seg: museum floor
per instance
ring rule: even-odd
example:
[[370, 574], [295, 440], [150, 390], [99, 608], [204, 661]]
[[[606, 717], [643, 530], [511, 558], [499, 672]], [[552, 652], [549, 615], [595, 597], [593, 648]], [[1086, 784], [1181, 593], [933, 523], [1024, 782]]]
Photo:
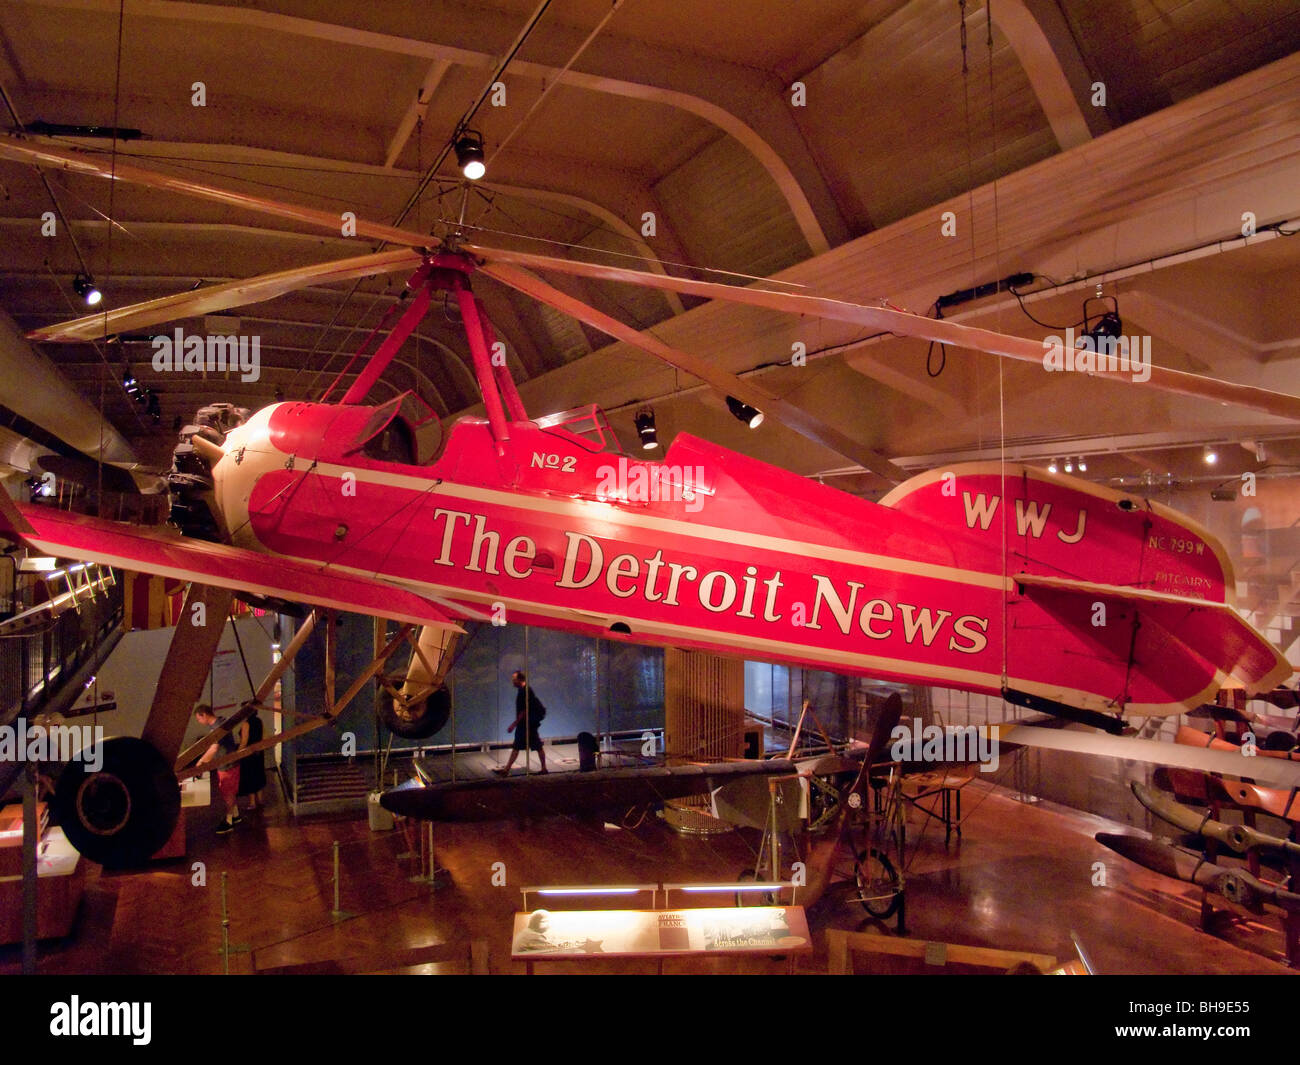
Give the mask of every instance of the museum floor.
[[[106, 872], [90, 865], [76, 935], [41, 945], [39, 970], [48, 973], [221, 973], [221, 872], [227, 872], [232, 974], [325, 963], [340, 971], [467, 972], [468, 961], [409, 966], [415, 948], [486, 940], [491, 972], [523, 972], [509, 960], [511, 917], [520, 906], [519, 885], [731, 880], [754, 859], [750, 841], [739, 833], [708, 837], [679, 836], [652, 818], [632, 832], [570, 819], [437, 827], [434, 845], [451, 881], [435, 891], [411, 878], [417, 863], [402, 832], [372, 832], [363, 816], [295, 818], [276, 804], [224, 838], [214, 836], [215, 815], [209, 807], [189, 811], [189, 856], [143, 872]], [[1200, 891], [1134, 866], [1093, 842], [1092, 833], [1114, 825], [1049, 804], [1025, 804], [977, 780], [965, 791], [963, 838], [945, 847], [942, 826], [910, 813], [907, 882], [908, 933], [923, 939], [1073, 957], [1069, 931], [1076, 931], [1102, 973], [1286, 973], [1278, 921], [1226, 921], [1215, 937], [1199, 932]], [[825, 929], [874, 930], [846, 885], [832, 888], [808, 913], [817, 950], [796, 962], [796, 972], [826, 972]], [[786, 972], [786, 961], [763, 959], [672, 959], [666, 972]], [[653, 962], [539, 963], [539, 971], [651, 972]], [[337, 839], [342, 870], [341, 909], [354, 916], [333, 921], [332, 853]], [[20, 971], [18, 947], [0, 947], [0, 974]], [[493, 886], [493, 865], [504, 861], [508, 887]], [[195, 862], [203, 862], [207, 885], [196, 886]], [[1105, 886], [1094, 886], [1098, 862], [1104, 863]]]

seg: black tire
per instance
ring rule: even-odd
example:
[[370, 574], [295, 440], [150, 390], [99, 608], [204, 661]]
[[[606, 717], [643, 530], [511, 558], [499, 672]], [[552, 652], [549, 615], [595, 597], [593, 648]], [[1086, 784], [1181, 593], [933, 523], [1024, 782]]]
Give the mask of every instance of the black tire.
[[398, 709], [391, 698], [381, 699], [379, 712], [383, 724], [399, 737], [410, 739], [422, 739], [434, 735], [447, 724], [451, 711], [451, 699], [449, 690], [444, 686], [423, 699], [403, 710]]
[[[776, 905], [776, 893], [771, 891], [760, 892], [746, 891], [738, 891], [735, 896], [737, 907], [756, 906], [762, 906], [766, 907]], [[745, 869], [739, 875], [737, 879], [741, 883], [755, 881], [759, 879], [753, 869]]]
[[886, 919], [895, 913], [900, 903], [902, 894], [901, 878], [885, 853], [875, 848], [858, 853], [855, 865], [855, 879], [861, 903], [868, 914], [879, 919]]
[[139, 738], [117, 737], [102, 743], [102, 768], [91, 773], [83, 762], [70, 762], [60, 775], [53, 798], [53, 807], [59, 823], [70, 842], [85, 858], [106, 866], [137, 865], [144, 863], [167, 842], [176, 826], [180, 811], [180, 789], [173, 769], [156, 749]]

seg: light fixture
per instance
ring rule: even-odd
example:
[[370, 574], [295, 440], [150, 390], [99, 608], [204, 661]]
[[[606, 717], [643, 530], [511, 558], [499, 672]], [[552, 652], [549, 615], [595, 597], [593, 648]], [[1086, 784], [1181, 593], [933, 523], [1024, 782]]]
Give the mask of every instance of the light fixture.
[[102, 301], [102, 294], [90, 276], [78, 274], [73, 281], [74, 291], [90, 306], [97, 306]]
[[1216, 465], [1218, 457], [1216, 449], [1210, 445], [1206, 445], [1203, 450], [1203, 458], [1206, 465]]
[[654, 412], [652, 408], [646, 407], [638, 411], [635, 416], [635, 426], [641, 441], [642, 450], [653, 450], [659, 448]]
[[123, 388], [130, 397], [137, 400], [142, 394], [140, 387], [131, 370], [128, 367], [123, 373], [122, 382]]
[[1054, 474], [1058, 473], [1058, 468], [1057, 461], [1053, 458], [1050, 462], [1048, 466], [1048, 472]]
[[[1109, 353], [1117, 351], [1117, 345], [1123, 334], [1123, 323], [1118, 311], [1118, 298], [1101, 296], [1102, 289], [1099, 284], [1096, 296], [1086, 299], [1083, 304], [1084, 322], [1084, 331], [1076, 343], [1076, 347], [1089, 348], [1094, 352]], [[1094, 302], [1110, 305], [1094, 319], [1089, 314], [1089, 305]]]
[[486, 171], [482, 135], [472, 130], [464, 130], [456, 139], [454, 147], [458, 165], [466, 179], [477, 180], [483, 177]]
[[732, 396], [728, 395], [726, 399], [727, 406], [731, 413], [739, 420], [743, 422], [751, 429], [756, 429], [761, 425], [764, 417], [762, 412]]
[[1065, 473], [1070, 474], [1074, 472], [1074, 466], [1073, 461], [1069, 456], [1065, 459], [1064, 468]]
[[1123, 327], [1121, 318], [1116, 311], [1109, 311], [1103, 314], [1100, 318], [1084, 335], [1092, 340], [1094, 351], [1110, 351], [1114, 348], [1103, 346], [1102, 341], [1117, 342], [1123, 335], [1122, 331]]
[[1078, 468], [1079, 472], [1087, 472], [1087, 467], [1086, 460], [1084, 456], [1080, 456], [1078, 463]]

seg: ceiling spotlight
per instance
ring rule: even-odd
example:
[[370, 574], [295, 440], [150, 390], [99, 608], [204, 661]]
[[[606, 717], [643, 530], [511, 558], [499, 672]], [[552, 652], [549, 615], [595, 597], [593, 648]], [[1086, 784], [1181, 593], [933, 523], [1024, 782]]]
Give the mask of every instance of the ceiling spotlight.
[[1074, 467], [1073, 460], [1067, 456], [1064, 465], [1064, 469], [1065, 473], [1070, 474], [1074, 472]]
[[635, 425], [641, 441], [642, 450], [653, 450], [659, 447], [654, 413], [652, 408], [646, 407], [638, 411], [635, 416]]
[[1084, 334], [1093, 341], [1093, 350], [1100, 351], [1109, 351], [1114, 349], [1102, 347], [1102, 341], [1117, 342], [1123, 335], [1122, 331], [1123, 327], [1121, 318], [1116, 311], [1108, 311]]
[[90, 277], [86, 275], [77, 275], [73, 281], [74, 291], [90, 306], [97, 306], [102, 301], [102, 294]]
[[1210, 445], [1206, 445], [1203, 451], [1204, 462], [1208, 465], [1216, 465], [1218, 457], [1216, 449]]
[[756, 429], [761, 425], [764, 417], [762, 412], [732, 396], [726, 396], [726, 403], [729, 410], [737, 419], [743, 422], [751, 429]]
[[1050, 462], [1048, 466], [1048, 472], [1055, 474], [1058, 472], [1058, 468], [1057, 461], [1053, 458]]
[[465, 130], [455, 141], [454, 149], [458, 164], [464, 176], [470, 180], [478, 180], [484, 176], [486, 170], [482, 135], [472, 130]]
[[1080, 456], [1078, 463], [1078, 472], [1087, 472], [1087, 466], [1085, 457]]
[[[1123, 325], [1118, 310], [1118, 300], [1114, 297], [1102, 297], [1100, 285], [1097, 295], [1084, 301], [1084, 331], [1076, 343], [1076, 347], [1080, 347], [1100, 353], [1115, 353], [1118, 349], [1118, 344], [1123, 335]], [[1105, 309], [1094, 319], [1089, 312], [1090, 303], [1100, 302]]]

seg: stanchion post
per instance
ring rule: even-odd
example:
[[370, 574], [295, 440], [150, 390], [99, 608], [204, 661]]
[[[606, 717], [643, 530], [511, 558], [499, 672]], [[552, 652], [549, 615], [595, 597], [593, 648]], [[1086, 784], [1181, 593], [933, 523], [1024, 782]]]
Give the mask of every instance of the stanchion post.
[[223, 975], [229, 975], [229, 958], [230, 954], [229, 931], [228, 886], [228, 872], [222, 870], [221, 877], [221, 926], [223, 969]]
[[332, 849], [333, 869], [333, 904], [332, 915], [336, 917], [341, 914], [340, 899], [340, 841], [334, 840]]

